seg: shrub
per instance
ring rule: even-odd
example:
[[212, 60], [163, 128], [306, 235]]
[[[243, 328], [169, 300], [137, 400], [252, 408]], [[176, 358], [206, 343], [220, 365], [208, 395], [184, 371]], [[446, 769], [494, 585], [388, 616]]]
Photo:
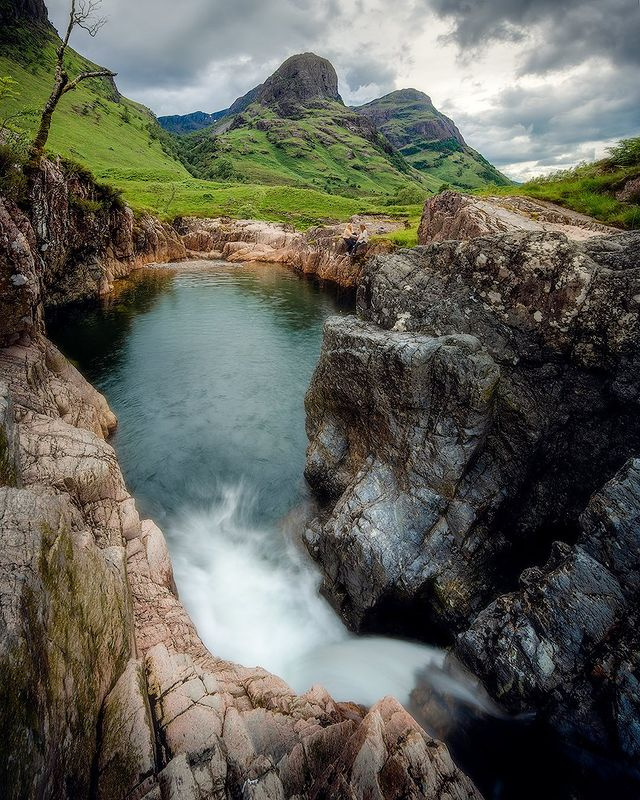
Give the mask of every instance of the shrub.
[[408, 186], [400, 189], [386, 201], [386, 206], [420, 205], [426, 201], [426, 192], [418, 186]]
[[0, 194], [21, 205], [26, 199], [28, 191], [28, 181], [24, 172], [25, 159], [23, 151], [12, 142], [0, 142]]
[[610, 155], [609, 159], [615, 166], [633, 166], [640, 165], [640, 136], [634, 138], [624, 139], [608, 149]]
[[70, 193], [69, 198], [69, 202], [72, 208], [84, 215], [91, 214], [97, 214], [104, 211], [104, 206], [98, 201], [86, 198]]

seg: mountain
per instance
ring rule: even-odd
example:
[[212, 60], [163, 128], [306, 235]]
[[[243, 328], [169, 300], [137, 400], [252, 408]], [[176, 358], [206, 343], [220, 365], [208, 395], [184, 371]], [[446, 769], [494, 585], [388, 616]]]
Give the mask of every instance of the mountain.
[[217, 112], [209, 113], [199, 111], [184, 115], [173, 115], [158, 117], [158, 121], [163, 128], [169, 132], [181, 135], [199, 130], [210, 126], [214, 124], [220, 119], [228, 115], [230, 109], [225, 109]]
[[184, 115], [158, 116], [158, 122], [168, 132], [181, 135], [209, 127], [225, 117], [232, 116], [246, 109], [257, 97], [262, 88], [261, 84], [235, 100], [233, 104], [227, 109], [211, 113], [199, 111]]
[[305, 53], [290, 57], [261, 85], [239, 100], [214, 125], [179, 138], [176, 143], [183, 160], [195, 174], [202, 178], [270, 184], [282, 184], [319, 189], [348, 196], [393, 194], [408, 186], [414, 186], [418, 199], [441, 184], [412, 168], [368, 118], [345, 106], [339, 94], [337, 73], [329, 61], [312, 53]]
[[48, 13], [45, 4], [42, 0], [0, 0], [0, 24], [9, 26], [21, 21], [25, 21], [42, 25], [49, 25], [48, 20]]
[[342, 103], [338, 90], [338, 79], [334, 69], [330, 62], [311, 53], [307, 53], [290, 57], [265, 83], [255, 87], [235, 101], [229, 108], [208, 114], [200, 111], [184, 115], [161, 116], [157, 120], [165, 130], [181, 135], [208, 127], [217, 123], [219, 120], [242, 112], [252, 103], [257, 101], [265, 105], [276, 104], [281, 100], [304, 103], [316, 97], [331, 99]]
[[288, 58], [275, 73], [223, 111], [160, 118], [159, 122], [168, 131], [179, 134], [194, 134], [177, 144], [182, 158], [196, 174], [206, 177], [319, 186], [331, 191], [384, 193], [397, 190], [398, 181], [436, 192], [443, 183], [465, 190], [479, 188], [488, 184], [511, 185], [511, 181], [467, 144], [453, 121], [438, 111], [427, 95], [414, 89], [396, 91], [368, 104], [350, 109], [345, 107], [339, 94], [337, 74], [330, 62], [312, 53], [305, 53]]
[[465, 189], [479, 188], [487, 184], [512, 185], [511, 181], [503, 175], [481, 155], [467, 144], [453, 121], [437, 110], [428, 95], [414, 88], [395, 91], [354, 110], [368, 118], [389, 140], [412, 166], [430, 176], [436, 176], [453, 187]]
[[264, 106], [295, 103], [307, 104], [315, 100], [325, 100], [343, 103], [338, 90], [338, 79], [334, 67], [328, 60], [311, 53], [290, 56], [262, 86], [257, 94], [257, 101]]

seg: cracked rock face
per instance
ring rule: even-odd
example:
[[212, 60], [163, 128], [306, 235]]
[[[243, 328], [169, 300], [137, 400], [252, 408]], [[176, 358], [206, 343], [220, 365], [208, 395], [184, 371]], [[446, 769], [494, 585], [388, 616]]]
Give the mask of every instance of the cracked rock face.
[[590, 498], [640, 447], [637, 368], [639, 341], [637, 303], [639, 293], [638, 234], [627, 234], [580, 246], [559, 235], [533, 233], [440, 244], [370, 260], [358, 291], [359, 320], [338, 317], [327, 322], [321, 358], [307, 397], [308, 454], [306, 476], [324, 502], [323, 511], [304, 534], [310, 550], [323, 567], [327, 594], [355, 628], [403, 630], [428, 639], [463, 628], [496, 595], [514, 586], [522, 569], [545, 558], [553, 538], [576, 539], [578, 519]]
[[[43, 300], [46, 305], [55, 305], [100, 296], [111, 290], [114, 279], [127, 276], [133, 269], [148, 263], [184, 260], [186, 251], [175, 230], [149, 215], [142, 215], [136, 218], [130, 208], [108, 196], [90, 179], [65, 166], [63, 162], [44, 159], [39, 169], [31, 178], [28, 229], [24, 232], [39, 276]], [[11, 228], [0, 210], [0, 248], [3, 236], [14, 237]], [[22, 224], [22, 218], [13, 213], [14, 226]]]
[[512, 711], [539, 710], [548, 717], [564, 739], [581, 741], [587, 748], [619, 754], [636, 766], [640, 753], [640, 707], [639, 696], [640, 642], [638, 634], [638, 592], [640, 588], [640, 459], [631, 460], [592, 498], [580, 520], [580, 536], [573, 547], [557, 542], [546, 565], [529, 569], [520, 576], [520, 586], [515, 592], [501, 596], [484, 610], [456, 642], [456, 654], [481, 676], [495, 697]]

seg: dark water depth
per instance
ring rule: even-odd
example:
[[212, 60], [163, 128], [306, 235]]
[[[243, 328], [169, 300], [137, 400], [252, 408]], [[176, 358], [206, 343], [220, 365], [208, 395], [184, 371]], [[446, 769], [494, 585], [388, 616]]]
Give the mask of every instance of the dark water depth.
[[180, 510], [209, 507], [213, 499], [222, 500], [228, 487], [243, 485], [251, 498], [249, 517], [254, 524], [272, 524], [302, 499], [305, 489], [302, 476], [306, 443], [302, 400], [320, 351], [323, 322], [329, 315], [350, 310], [353, 304], [277, 266], [220, 265], [183, 267], [173, 274], [166, 270], [146, 270], [138, 274], [120, 296], [107, 305], [69, 309], [49, 320], [50, 334], [66, 354], [76, 362], [88, 379], [106, 395], [120, 423], [113, 440], [129, 487], [143, 513], [161, 523]]
[[[592, 783], [593, 767], [571, 771], [556, 747], [530, 725], [505, 719], [472, 683], [451, 681], [442, 671], [444, 652], [425, 645], [378, 637], [354, 638], [319, 593], [320, 575], [286, 532], [297, 525], [293, 511], [309, 498], [303, 477], [306, 443], [303, 399], [321, 349], [323, 321], [331, 314], [352, 312], [353, 300], [303, 280], [280, 266], [193, 262], [176, 269], [141, 270], [106, 303], [65, 308], [48, 319], [49, 336], [107, 398], [120, 422], [113, 441], [129, 488], [143, 517], [152, 517], [166, 534], [180, 595], [206, 644], [218, 656], [250, 666], [258, 664], [282, 676], [297, 691], [304, 692], [314, 683], [324, 684], [337, 700], [351, 700], [368, 705], [389, 694], [398, 698], [429, 728], [410, 698], [419, 671], [424, 685], [461, 711], [455, 731], [432, 730], [447, 739], [463, 768], [477, 780], [486, 796], [500, 800], [602, 797], [602, 780]], [[629, 796], [616, 789], [616, 797]]]

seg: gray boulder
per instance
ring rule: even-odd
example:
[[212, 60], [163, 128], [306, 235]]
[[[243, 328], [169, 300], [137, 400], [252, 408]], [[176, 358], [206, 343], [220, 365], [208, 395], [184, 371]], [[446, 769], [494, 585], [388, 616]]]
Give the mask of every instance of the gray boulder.
[[594, 243], [576, 244], [559, 234], [531, 233], [437, 244], [370, 260], [358, 291], [359, 320], [339, 318], [327, 322], [322, 354], [307, 397], [308, 455], [306, 477], [324, 505], [304, 536], [310, 550], [323, 567], [327, 594], [354, 628], [401, 630], [429, 639], [462, 629], [496, 596], [515, 587], [522, 569], [545, 560], [553, 539], [575, 540], [579, 516], [592, 496], [640, 447], [638, 412], [640, 266], [638, 258], [640, 234], [624, 234]]

